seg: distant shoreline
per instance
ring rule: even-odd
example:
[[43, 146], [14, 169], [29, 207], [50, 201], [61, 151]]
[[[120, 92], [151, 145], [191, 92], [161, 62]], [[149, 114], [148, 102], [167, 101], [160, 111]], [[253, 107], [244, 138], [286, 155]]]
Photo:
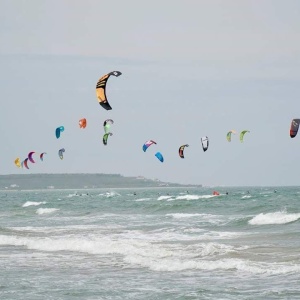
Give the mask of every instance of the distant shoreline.
[[191, 186], [178, 186], [174, 187], [166, 186], [168, 187], [162, 186], [158, 187], [121, 187], [93, 188], [81, 188], [75, 189], [77, 188], [54, 189], [56, 188], [48, 189], [16, 189], [18, 188], [12, 189], [2, 189], [1, 188], [0, 193], [11, 192], [33, 192], [37, 191], [41, 192], [56, 191], [88, 191], [95, 190], [93, 191], [102, 190], [100, 191], [105, 190], [105, 191], [110, 190], [140, 190], [152, 188], [155, 189], [196, 189], [201, 188], [203, 187]]
[[176, 184], [178, 183], [163, 182], [157, 179], [148, 179], [142, 176], [132, 177], [128, 177], [118, 174], [104, 174], [98, 173], [92, 174], [84, 173], [72, 174], [60, 173], [58, 174], [22, 174], [0, 175], [0, 191], [28, 191], [43, 190], [47, 191], [54, 190], [77, 190], [100, 189], [132, 189], [155, 188], [197, 188], [202, 187], [202, 185]]

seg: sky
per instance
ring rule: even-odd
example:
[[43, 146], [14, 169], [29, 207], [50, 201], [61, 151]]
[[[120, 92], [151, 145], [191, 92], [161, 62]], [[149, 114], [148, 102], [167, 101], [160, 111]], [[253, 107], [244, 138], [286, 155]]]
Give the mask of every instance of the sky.
[[[300, 1], [196, 0], [111, 1], [92, 0], [78, 1], [0, 0], [0, 87], [1, 149], [0, 174], [69, 173], [104, 173], [137, 176], [184, 184], [201, 184], [205, 186], [258, 186], [299, 185], [300, 136], [290, 139], [289, 130], [292, 119], [300, 117]], [[107, 111], [98, 104], [95, 92], [96, 83], [100, 77], [114, 70], [122, 71], [122, 76], [109, 78], [106, 93], [113, 110]], [[43, 162], [37, 158], [35, 164], [29, 163], [29, 169], [18, 169], [14, 164], [15, 158], [25, 159], [30, 151], [47, 152]], [[107, 147], [102, 144], [103, 121], [109, 118], [114, 119]], [[200, 142], [202, 136], [209, 136], [209, 148], [205, 153]], [[157, 142], [144, 153], [141, 148], [144, 142], [151, 139]], [[183, 160], [178, 156], [178, 148], [184, 144], [189, 144]], [[55, 128], [62, 125], [66, 128], [58, 140], [55, 136]], [[77, 124], [80, 118], [87, 118], [87, 127], [81, 130]], [[227, 132], [233, 129], [237, 131], [230, 143], [226, 140]], [[166, 160], [161, 164], [154, 155], [159, 150]], [[238, 140], [241, 130], [249, 130], [242, 143]], [[57, 153], [60, 148], [65, 148], [64, 160], [60, 160]]]

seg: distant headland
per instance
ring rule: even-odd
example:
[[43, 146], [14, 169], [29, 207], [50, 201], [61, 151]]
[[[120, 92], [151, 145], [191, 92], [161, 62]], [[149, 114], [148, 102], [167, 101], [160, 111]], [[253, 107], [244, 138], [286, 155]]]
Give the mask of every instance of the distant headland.
[[136, 188], [159, 187], [201, 187], [201, 185], [186, 185], [174, 183], [164, 182], [157, 179], [148, 179], [142, 176], [132, 177], [126, 177], [119, 174], [94, 174], [83, 173], [79, 174], [22, 174], [0, 175], [0, 190], [23, 190], [46, 189], [81, 189], [104, 188]]

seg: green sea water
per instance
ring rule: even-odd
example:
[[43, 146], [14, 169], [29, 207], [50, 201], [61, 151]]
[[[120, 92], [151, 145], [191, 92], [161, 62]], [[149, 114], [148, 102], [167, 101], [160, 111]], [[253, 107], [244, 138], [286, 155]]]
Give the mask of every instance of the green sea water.
[[[16, 191], [0, 190], [0, 299], [28, 300], [43, 299], [194, 299], [300, 299], [300, 187], [247, 187], [225, 188], [147, 187], [149, 188], [63, 189]], [[220, 192], [219, 196], [212, 196], [214, 190]]]

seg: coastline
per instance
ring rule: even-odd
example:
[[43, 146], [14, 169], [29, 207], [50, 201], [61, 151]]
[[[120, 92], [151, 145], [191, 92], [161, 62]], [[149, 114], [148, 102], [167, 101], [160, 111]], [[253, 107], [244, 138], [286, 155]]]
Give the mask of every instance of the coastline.
[[20, 174], [0, 175], [0, 191], [28, 191], [43, 190], [47, 191], [52, 190], [76, 190], [99, 189], [128, 189], [135, 188], [133, 189], [156, 188], [198, 188], [203, 186], [201, 185], [192, 185], [164, 182], [157, 179], [150, 179], [139, 176], [135, 177], [128, 177], [118, 174], [104, 174], [100, 173], [92, 174], [84, 173], [80, 174], [72, 173], [68, 174], [64, 173], [65, 174]]

